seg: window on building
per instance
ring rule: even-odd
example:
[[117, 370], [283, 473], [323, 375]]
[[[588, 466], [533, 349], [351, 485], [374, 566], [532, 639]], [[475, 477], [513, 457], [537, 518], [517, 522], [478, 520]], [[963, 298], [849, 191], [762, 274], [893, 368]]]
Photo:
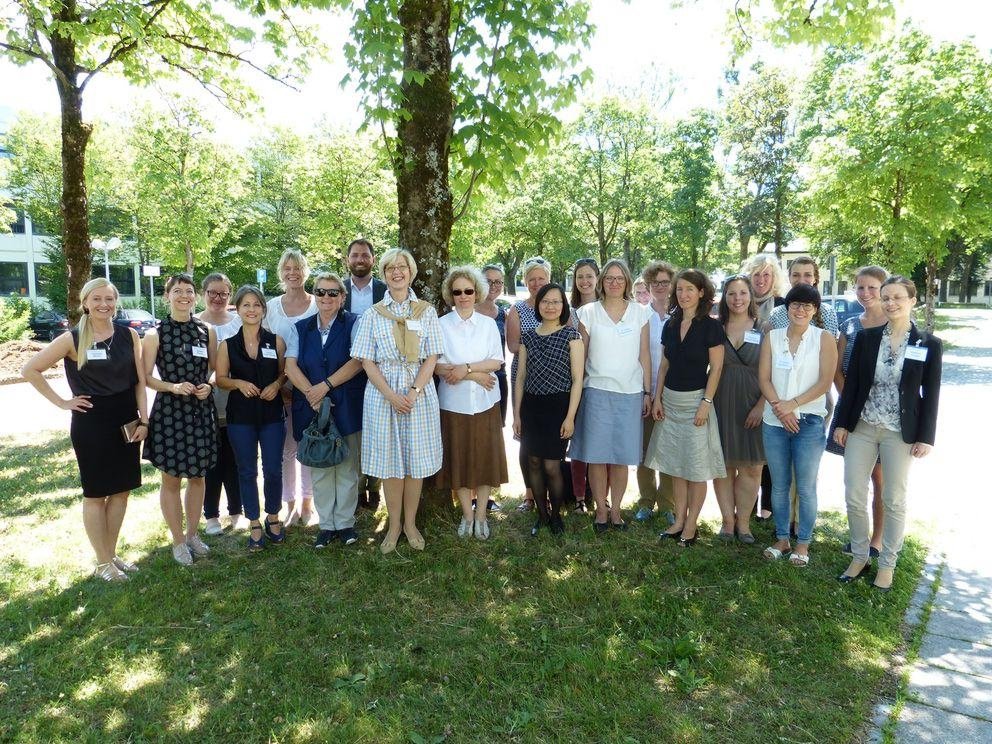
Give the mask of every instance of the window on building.
[[28, 296], [28, 267], [26, 263], [10, 262], [0, 262], [0, 295], [13, 295]]
[[[120, 296], [133, 296], [137, 293], [135, 291], [134, 266], [118, 265], [110, 264], [110, 280], [116, 287]], [[105, 268], [102, 262], [93, 262], [91, 270], [91, 278], [101, 277], [105, 276]]]

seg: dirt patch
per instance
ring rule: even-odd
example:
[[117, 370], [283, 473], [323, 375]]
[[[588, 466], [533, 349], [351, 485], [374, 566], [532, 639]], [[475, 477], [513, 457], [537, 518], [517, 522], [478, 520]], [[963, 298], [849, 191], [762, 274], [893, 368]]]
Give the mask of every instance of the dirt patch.
[[[0, 385], [21, 382], [25, 381], [21, 374], [21, 369], [28, 360], [44, 348], [45, 344], [35, 341], [11, 341], [0, 344]], [[43, 374], [47, 378], [54, 378], [62, 376], [65, 371], [61, 360]]]

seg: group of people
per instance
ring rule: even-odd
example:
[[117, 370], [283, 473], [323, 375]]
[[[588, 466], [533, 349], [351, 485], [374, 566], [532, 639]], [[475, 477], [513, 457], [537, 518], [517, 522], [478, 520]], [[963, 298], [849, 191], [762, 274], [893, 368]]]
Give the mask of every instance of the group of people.
[[[493, 490], [509, 480], [503, 434], [509, 409], [527, 491], [520, 508], [538, 511], [531, 533], [564, 531], [561, 509], [592, 510], [595, 533], [626, 529], [621, 506], [631, 465], [636, 467], [640, 499], [635, 518], [668, 517], [660, 538], [694, 546], [709, 480], [713, 482], [723, 521], [717, 538], [752, 544], [751, 517], [774, 519], [775, 541], [763, 555], [806, 567], [817, 514], [817, 473], [829, 432], [830, 450], [844, 456], [851, 564], [838, 578], [845, 583], [864, 575], [877, 555], [876, 589], [888, 590], [903, 539], [909, 465], [933, 446], [941, 370], [941, 342], [912, 323], [917, 290], [911, 281], [870, 265], [856, 272], [856, 294], [865, 312], [838, 328], [836, 313], [820, 299], [816, 261], [804, 256], [791, 263], [787, 292], [776, 257], [759, 253], [723, 285], [720, 300], [706, 273], [653, 260], [636, 281], [624, 261], [581, 259], [573, 268], [571, 294], [552, 280], [550, 263], [536, 256], [522, 267], [527, 296], [506, 309], [496, 302], [505, 285], [498, 265], [452, 267], [443, 280], [444, 315], [412, 291], [418, 265], [406, 249], [385, 250], [375, 266], [374, 246], [361, 238], [348, 246], [348, 279], [326, 271], [311, 277], [306, 257], [291, 249], [278, 262], [284, 294], [269, 300], [253, 285], [234, 289], [223, 273], [209, 274], [201, 284], [206, 309], [196, 317], [197, 289], [191, 276], [177, 273], [165, 285], [169, 316], [143, 338], [111, 323], [119, 295], [109, 280], [93, 278], [81, 291], [79, 324], [27, 363], [23, 374], [48, 400], [72, 412], [71, 439], [77, 454], [84, 496], [84, 524], [103, 580], [121, 581], [136, 567], [117, 556], [116, 546], [129, 492], [140, 484], [139, 450], [162, 474], [160, 501], [177, 562], [187, 565], [210, 550], [198, 533], [202, 513], [208, 534], [218, 534], [221, 487], [232, 522], [247, 518], [249, 551], [283, 542], [292, 523], [320, 520], [315, 547], [356, 542], [355, 511], [384, 497], [389, 520], [379, 550], [389, 554], [403, 536], [416, 551], [426, 546], [415, 520], [425, 478], [456, 495], [462, 512], [457, 535], [487, 540]], [[348, 455], [326, 469], [297, 462], [297, 444], [326, 399]], [[61, 399], [40, 373], [63, 358], [72, 398]], [[867, 485], [874, 483], [873, 525], [868, 520]], [[513, 354], [508, 385], [504, 349]], [[649, 296], [634, 301], [638, 282]], [[146, 389], [156, 392], [150, 413]], [[262, 460], [261, 504], [257, 481]]]

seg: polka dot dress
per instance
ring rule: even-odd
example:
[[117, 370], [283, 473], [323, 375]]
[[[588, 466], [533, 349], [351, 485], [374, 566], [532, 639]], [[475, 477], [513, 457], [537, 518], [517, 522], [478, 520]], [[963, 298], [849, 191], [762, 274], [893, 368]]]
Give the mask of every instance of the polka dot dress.
[[[216, 413], [211, 394], [206, 400], [200, 400], [192, 395], [178, 395], [166, 392], [157, 392], [150, 416], [149, 435], [145, 443], [144, 458], [160, 470], [175, 477], [202, 477], [215, 464], [217, 457]], [[209, 375], [208, 358], [194, 355], [194, 348], [207, 349], [209, 338], [207, 326], [196, 318], [181, 323], [167, 316], [158, 330], [159, 340], [156, 362], [160, 378], [168, 383], [191, 382], [198, 385], [208, 381]]]

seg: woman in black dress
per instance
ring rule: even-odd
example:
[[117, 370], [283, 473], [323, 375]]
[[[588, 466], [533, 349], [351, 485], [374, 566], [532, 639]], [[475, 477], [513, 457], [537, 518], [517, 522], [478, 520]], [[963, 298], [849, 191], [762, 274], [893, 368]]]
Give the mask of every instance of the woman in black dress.
[[[173, 558], [182, 565], [191, 565], [194, 556], [206, 556], [209, 550], [197, 533], [203, 505], [206, 473], [217, 461], [217, 421], [209, 379], [215, 362], [217, 343], [214, 329], [191, 315], [196, 303], [196, 290], [191, 275], [178, 274], [171, 277], [166, 284], [165, 299], [170, 306], [170, 313], [155, 332], [149, 331], [143, 339], [143, 358], [147, 385], [157, 393], [150, 416], [150, 428], [143, 456], [162, 472], [160, 505], [173, 540]], [[186, 527], [183, 531], [183, 503], [180, 498], [181, 480], [187, 478], [185, 501]], [[157, 366], [159, 378], [152, 373]]]
[[[107, 581], [123, 581], [136, 567], [117, 556], [117, 545], [130, 491], [141, 485], [139, 444], [148, 434], [146, 391], [139, 341], [135, 330], [112, 325], [118, 297], [117, 289], [106, 278], [95, 278], [86, 283], [80, 293], [80, 322], [71, 333], [61, 335], [25, 365], [22, 374], [44, 397], [57, 406], [72, 413], [70, 435], [78, 464], [83, 492], [83, 517], [84, 527], [97, 559], [95, 575]], [[67, 378], [73, 397], [67, 400], [61, 398], [43, 377], [43, 372], [64, 358]], [[127, 440], [122, 429], [126, 424]]]

